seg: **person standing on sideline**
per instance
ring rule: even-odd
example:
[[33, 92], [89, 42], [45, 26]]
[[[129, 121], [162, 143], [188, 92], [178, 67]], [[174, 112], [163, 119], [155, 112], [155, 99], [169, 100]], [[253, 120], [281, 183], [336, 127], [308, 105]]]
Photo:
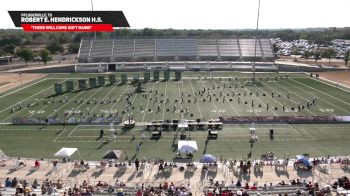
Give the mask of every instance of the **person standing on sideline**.
[[136, 152], [139, 153], [140, 149], [140, 144], [137, 144], [136, 148]]
[[142, 130], [141, 137], [143, 143], [145, 140], [145, 134]]

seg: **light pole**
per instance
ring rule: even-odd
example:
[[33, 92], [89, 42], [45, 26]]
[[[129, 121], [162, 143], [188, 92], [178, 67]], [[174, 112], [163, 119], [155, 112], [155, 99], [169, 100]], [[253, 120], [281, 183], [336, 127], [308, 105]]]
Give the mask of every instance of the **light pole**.
[[[94, 11], [93, 2], [93, 0], [91, 0], [91, 5], [92, 11]], [[94, 38], [96, 41], [96, 32], [94, 32]]]
[[252, 66], [253, 74], [253, 83], [255, 83], [255, 76], [256, 78], [255, 69], [255, 63], [257, 50], [258, 38], [258, 33], [259, 23], [260, 7], [260, 0], [259, 0], [258, 7], [257, 20], [256, 25], [255, 44], [254, 57]]

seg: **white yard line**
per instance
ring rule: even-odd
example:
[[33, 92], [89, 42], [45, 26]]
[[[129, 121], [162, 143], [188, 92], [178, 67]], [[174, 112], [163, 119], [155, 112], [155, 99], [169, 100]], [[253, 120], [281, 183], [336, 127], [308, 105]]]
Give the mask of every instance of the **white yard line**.
[[[104, 100], [112, 91], [112, 89], [113, 91], [116, 86], [112, 86], [114, 87], [101, 99]], [[96, 104], [96, 105], [91, 111], [90, 109], [90, 113], [96, 109], [99, 105], [99, 104], [100, 103]]]
[[77, 129], [77, 127], [76, 125], [74, 129], [72, 129], [72, 131], [65, 137], [69, 138], [72, 133]]
[[78, 109], [83, 105], [93, 96], [103, 88], [100, 88], [97, 90], [87, 98], [86, 97], [85, 101], [82, 102], [84, 103], [79, 104], [77, 108], [74, 109], [77, 110]]
[[[192, 85], [191, 80], [192, 79], [188, 79], [192, 90], [193, 96], [196, 97], [195, 92]], [[198, 102], [196, 103], [200, 116], [200, 118], [203, 119], [203, 118], [200, 108], [198, 104]]]
[[[302, 83], [293, 79], [292, 80], [300, 84], [316, 91], [326, 95], [335, 99], [346, 104], [350, 106], [350, 103], [344, 101], [328, 94], [323, 92], [308, 85]], [[345, 91], [347, 90], [343, 89], [341, 89]], [[328, 85], [332, 86], [329, 84], [328, 84]], [[325, 84], [327, 84], [326, 82]]]
[[72, 101], [77, 97], [85, 91], [82, 91], [80, 92], [75, 96], [72, 98], [70, 98], [70, 100], [59, 107], [60, 108], [55, 109], [56, 111], [53, 112], [49, 115], [47, 116], [49, 117], [55, 113], [57, 111], [57, 112], [63, 107]]
[[42, 92], [46, 91], [51, 88], [53, 87], [51, 86], [47, 88], [42, 90], [41, 91], [26, 98], [17, 103], [13, 104], [6, 108], [0, 111], [0, 113], [1, 113], [6, 110], [7, 110], [15, 105], [19, 105], [18, 104], [23, 102], [37, 95], [42, 93]]
[[[339, 107], [336, 105], [328, 101], [322, 97], [319, 97], [319, 99], [324, 101], [325, 102], [326, 102], [331, 105], [345, 112], [350, 113], [350, 111], [344, 109]], [[301, 83], [297, 81], [293, 80], [294, 81], [305, 86], [310, 88], [316, 91], [321, 92], [321, 93], [329, 96], [330, 97], [334, 98], [338, 100], [338, 99], [332, 96], [325, 93], [323, 93], [323, 92], [308, 86], [303, 84], [304, 83]], [[293, 86], [298, 89], [299, 89], [312, 96], [313, 96], [315, 95], [311, 94], [305, 90], [302, 89], [293, 84], [290, 84]]]
[[53, 142], [57, 142], [56, 141], [66, 130], [65, 128], [62, 132], [61, 130], [61, 133], [54, 138]]
[[[294, 94], [302, 99], [307, 100], [307, 98], [303, 97], [302, 96], [298, 94], [293, 92], [294, 91], [290, 91], [293, 93], [291, 94]], [[289, 91], [289, 89], [286, 89], [288, 88], [281, 86], [283, 85], [279, 85], [276, 81], [274, 84], [275, 84], [281, 88], [285, 89], [285, 90]], [[313, 112], [307, 109], [303, 111], [306, 111], [315, 116], [316, 116], [318, 115]], [[295, 103], [295, 104], [299, 104], [297, 102], [291, 99], [288, 99], [291, 101]], [[316, 105], [317, 107], [321, 108], [317, 103]], [[288, 84], [288, 83], [282, 80], [284, 82]], [[278, 91], [276, 90], [276, 92], [280, 92]]]
[[[304, 97], [303, 97], [300, 95], [296, 93], [292, 93], [303, 99], [308, 99]], [[316, 116], [318, 115], [314, 113], [309, 110], [305, 110], [307, 111], [315, 116]], [[320, 107], [319, 104], [316, 104], [316, 107], [323, 109], [325, 108]], [[282, 86], [280, 87], [288, 90], [287, 88], [280, 85], [278, 86]], [[289, 85], [292, 85], [290, 83], [283, 81], [284, 82]], [[328, 113], [330, 113], [334, 116], [336, 116], [334, 113], [330, 112]], [[292, 86], [295, 88], [295, 87], [293, 84]], [[297, 103], [295, 101], [292, 102]], [[276, 84], [278, 85], [277, 82]]]
[[[165, 105], [166, 101], [164, 101], [163, 107], [162, 120], [164, 120], [164, 118], [165, 112], [164, 114], [165, 109]], [[167, 82], [166, 80], [165, 93], [164, 99], [166, 100], [167, 96]]]
[[[32, 97], [42, 93], [42, 92], [46, 91], [50, 88], [51, 88], [53, 87], [49, 87], [35, 94], [31, 95], [32, 96], [25, 98], [27, 99], [24, 99], [17, 103], [9, 106], [9, 107], [4, 109], [0, 111], [0, 113], [6, 110], [6, 109], [10, 109], [9, 108], [19, 104]], [[19, 113], [15, 112], [14, 113], [10, 115], [1, 121], [3, 124], [3, 122], [17, 114]], [[18, 112], [23, 112], [25, 110], [30, 109], [27, 107], [22, 108], [24, 107], [21, 108], [23, 109]], [[61, 82], [59, 83], [61, 83], [65, 82], [63, 81]]]
[[21, 90], [36, 84], [41, 82], [47, 80], [47, 78], [43, 79], [42, 79], [38, 81], [25, 86], [10, 92], [1, 96], [0, 95], [0, 99], [4, 97], [14, 93]]
[[125, 85], [128, 85], [124, 90], [119, 96], [116, 102], [112, 105], [111, 110], [113, 110], [115, 106], [119, 101], [124, 94], [125, 92], [129, 87], [129, 85], [127, 84]]
[[[133, 105], [134, 101], [138, 95], [139, 94], [135, 93], [136, 94], [133, 99], [131, 103], [131, 105]], [[123, 118], [122, 121], [123, 123], [124, 121], [124, 120], [128, 114], [126, 113]]]
[[[148, 100], [145, 109], [144, 107], [144, 112], [142, 120], [143, 123], [144, 121], [144, 119], [148, 109], [148, 105], [149, 105], [150, 100], [148, 97]], [[153, 92], [155, 84], [157, 83], [155, 82], [154, 81], [151, 92]]]
[[[234, 112], [239, 116], [241, 116], [232, 104], [226, 96], [227, 95], [224, 95], [226, 100], [230, 105]], [[213, 80], [213, 83], [217, 86], [216, 82]]]
[[[277, 116], [278, 116], [280, 115], [276, 113], [275, 110], [272, 109], [271, 111]], [[257, 97], [256, 97], [262, 105], [263, 104], [265, 103], [263, 102]], [[266, 95], [268, 94], [264, 91], [260, 89], [259, 90], [263, 91]], [[244, 89], [247, 89], [245, 86], [244, 85]], [[254, 110], [251, 106], [252, 111], [254, 111]], [[248, 90], [249, 90], [250, 89], [248, 89]], [[249, 104], [248, 103], [248, 105], [249, 105]]]
[[[214, 104], [214, 100], [212, 101], [211, 101], [214, 106], [216, 110], [220, 117], [221, 116], [222, 116], [219, 111], [215, 103]], [[202, 86], [206, 88], [206, 87], [203, 83], [205, 82], [201, 82]]]
[[[319, 77], [320, 80], [313, 78], [309, 78], [311, 79], [322, 83], [336, 88], [338, 87], [336, 86], [337, 82], [321, 77]], [[344, 87], [342, 88], [338, 88], [339, 89], [340, 89], [346, 92], [350, 93], [350, 91], [348, 90], [350, 87], [345, 85], [341, 84], [338, 83], [338, 85]], [[346, 81], [344, 82], [350, 83], [350, 81]], [[326, 81], [328, 82], [323, 82]], [[334, 84], [336, 85], [331, 85]], [[322, 81], [323, 80], [325, 81]], [[331, 83], [333, 84], [330, 84]]]
[[[179, 98], [181, 98], [181, 94], [180, 89], [179, 81], [177, 81], [178, 88], [178, 92]], [[182, 111], [183, 106], [182, 108], [182, 104], [180, 104], [180, 107]]]
[[[272, 101], [273, 100], [282, 106], [284, 105], [282, 104], [277, 100], [276, 99], [271, 97]], [[276, 90], [268, 85], [264, 85], [266, 86], [271, 89], [273, 90], [271, 91], [275, 91]], [[267, 94], [266, 92], [262, 90], [266, 95], [267, 96], [268, 96], [268, 92]], [[293, 112], [291, 113], [295, 116], [298, 116]]]

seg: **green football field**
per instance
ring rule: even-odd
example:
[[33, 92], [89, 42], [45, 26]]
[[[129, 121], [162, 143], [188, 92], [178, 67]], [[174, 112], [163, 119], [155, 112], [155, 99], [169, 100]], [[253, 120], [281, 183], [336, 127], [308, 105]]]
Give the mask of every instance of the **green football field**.
[[[92, 160], [99, 160], [107, 149], [120, 149], [126, 152], [127, 158], [131, 159], [136, 157], [161, 158], [171, 160], [175, 157], [178, 138], [174, 140], [174, 131], [164, 132], [159, 140], [152, 140], [150, 134], [146, 131], [146, 141], [142, 143], [140, 153], [136, 155], [136, 145], [141, 142], [140, 137], [143, 126], [138, 126], [130, 130], [126, 130], [117, 125], [117, 140], [106, 143], [108, 135], [103, 138], [98, 138], [101, 128], [108, 134], [109, 125], [70, 125], [64, 130], [62, 125], [9, 125], [13, 118], [21, 118], [25, 117], [40, 118], [54, 117], [62, 119], [73, 118], [79, 119], [96, 116], [108, 117], [113, 116], [120, 117], [124, 122], [131, 115], [137, 123], [148, 122], [153, 120], [198, 119], [205, 120], [216, 119], [220, 116], [332, 116], [350, 115], [350, 91], [333, 85], [323, 81], [311, 78], [305, 74], [288, 74], [288, 80], [284, 74], [264, 73], [257, 73], [257, 81], [255, 85], [250, 84], [251, 73], [226, 72], [184, 72], [181, 81], [150, 81], [143, 84], [144, 92], [135, 93], [136, 85], [120, 83], [120, 73], [115, 74], [117, 78], [117, 84], [109, 85], [108, 74], [53, 74], [7, 92], [0, 94], [0, 148], [11, 156], [43, 158], [52, 158], [54, 153], [62, 147], [78, 147], [82, 158]], [[217, 140], [207, 140], [207, 132], [199, 130], [189, 132], [191, 139], [197, 141], [199, 150], [194, 159], [205, 153], [232, 158], [246, 157], [251, 153], [252, 157], [259, 158], [262, 153], [273, 151], [280, 157], [287, 151], [292, 156], [302, 153], [308, 153], [313, 156], [320, 155], [347, 155], [350, 151], [350, 124], [262, 124], [256, 125], [259, 141], [250, 147], [248, 131], [251, 125], [224, 125], [223, 131], [219, 131]], [[104, 86], [78, 91], [78, 79], [86, 79], [103, 75], [107, 80]], [[73, 80], [75, 91], [65, 93], [61, 95], [55, 95], [53, 83], [64, 83], [68, 80]], [[271, 127], [275, 129], [275, 138], [271, 141], [268, 136], [268, 131]], [[307, 108], [307, 103], [314, 100], [315, 104]], [[127, 73], [130, 81], [135, 73]], [[306, 109], [297, 110], [299, 105]]]

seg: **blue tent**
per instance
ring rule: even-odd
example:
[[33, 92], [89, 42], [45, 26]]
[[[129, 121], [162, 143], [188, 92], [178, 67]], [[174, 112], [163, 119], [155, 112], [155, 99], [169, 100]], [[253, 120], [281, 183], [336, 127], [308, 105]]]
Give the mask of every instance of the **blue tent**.
[[304, 166], [308, 167], [311, 166], [311, 162], [304, 156], [302, 155], [298, 155], [297, 154], [296, 159], [304, 164]]
[[216, 158], [212, 155], [208, 154], [203, 155], [200, 159], [200, 162], [203, 163], [215, 163], [216, 162]]

